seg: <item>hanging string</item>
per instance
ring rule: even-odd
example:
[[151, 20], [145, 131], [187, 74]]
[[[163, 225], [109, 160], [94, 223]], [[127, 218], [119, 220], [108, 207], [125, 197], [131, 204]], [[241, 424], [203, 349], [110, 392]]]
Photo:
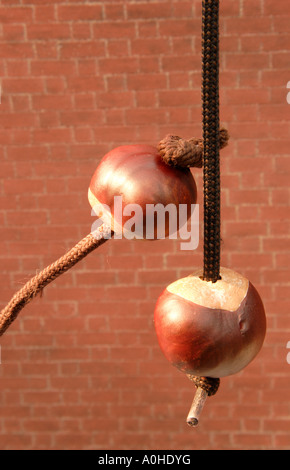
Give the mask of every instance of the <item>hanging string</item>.
[[204, 265], [203, 280], [215, 282], [220, 278], [220, 127], [219, 104], [219, 0], [203, 0], [202, 5], [202, 61], [203, 65], [202, 78], [203, 124], [203, 138], [204, 142], [203, 163], [204, 189]]
[[[220, 278], [220, 147], [219, 86], [219, 0], [202, 0], [202, 90], [203, 112], [203, 166], [204, 188], [204, 256], [203, 281], [216, 283]], [[216, 395], [220, 385], [220, 378], [202, 377], [188, 375], [189, 379], [194, 383], [197, 389], [187, 420], [188, 426], [197, 426], [203, 407], [208, 396]]]
[[89, 254], [108, 240], [113, 234], [110, 228], [103, 223], [95, 232], [91, 233], [82, 240], [58, 260], [47, 267], [26, 283], [12, 298], [5, 308], [0, 313], [0, 336], [2, 336], [8, 328], [17, 317], [21, 310], [39, 294], [49, 284], [61, 275], [70, 269]]

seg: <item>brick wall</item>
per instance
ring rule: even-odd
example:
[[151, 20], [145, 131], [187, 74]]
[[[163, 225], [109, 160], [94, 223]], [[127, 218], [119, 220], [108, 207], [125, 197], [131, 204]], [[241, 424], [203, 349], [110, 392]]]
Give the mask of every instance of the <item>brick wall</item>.
[[[290, 5], [288, 0], [222, 0], [221, 8], [221, 121], [231, 132], [230, 146], [222, 152], [222, 264], [242, 273], [254, 283], [264, 300], [268, 322], [268, 331], [264, 347], [255, 361], [238, 375], [223, 379], [219, 394], [209, 400], [197, 431], [188, 428], [185, 420], [193, 395], [193, 385], [167, 362], [157, 346], [153, 322], [155, 300], [167, 284], [202, 266], [202, 243], [194, 253], [182, 252], [177, 241], [139, 242], [119, 241], [109, 242], [46, 289], [43, 295], [30, 304], [1, 340], [0, 449], [13, 449], [290, 449], [289, 391], [290, 386], [286, 344], [290, 339], [290, 238], [290, 188], [290, 106], [287, 102], [287, 84], [290, 80]], [[200, 54], [201, 0], [138, 1], [2, 0], [0, 8], [1, 139], [0, 222], [0, 300], [2, 308], [14, 292], [39, 270], [57, 258], [89, 232], [92, 221], [87, 196], [88, 184], [98, 162], [105, 152], [119, 144], [147, 142], [154, 145], [169, 132], [186, 137], [201, 136], [201, 59]], [[202, 205], [202, 170], [195, 170], [200, 200]]]

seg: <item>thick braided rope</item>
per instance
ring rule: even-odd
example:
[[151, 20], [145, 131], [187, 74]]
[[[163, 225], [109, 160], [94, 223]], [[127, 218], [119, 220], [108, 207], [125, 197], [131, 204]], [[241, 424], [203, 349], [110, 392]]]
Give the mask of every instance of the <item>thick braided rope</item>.
[[18, 291], [12, 298], [6, 307], [0, 312], [0, 336], [2, 336], [7, 329], [17, 317], [21, 310], [49, 284], [62, 274], [66, 272], [90, 253], [108, 240], [112, 234], [111, 228], [103, 224], [100, 228], [93, 233], [91, 233], [72, 248], [69, 252], [47, 267], [25, 284], [23, 288]]
[[203, 72], [202, 77], [203, 118], [204, 162], [203, 166], [204, 178], [204, 272], [203, 276], [204, 280], [215, 282], [220, 278], [220, 166], [219, 153], [220, 147], [219, 88], [219, 0], [203, 0], [202, 17], [203, 30], [202, 39]]
[[[204, 261], [203, 280], [210, 282], [216, 282], [220, 277], [220, 161], [219, 157], [220, 145], [219, 95], [219, 0], [203, 0], [202, 5], [202, 60], [203, 64], [202, 83], [203, 113], [203, 165], [204, 187]], [[208, 377], [200, 377], [192, 375], [187, 376], [196, 386], [206, 391], [209, 396], [214, 395], [218, 390], [220, 383], [220, 379]]]

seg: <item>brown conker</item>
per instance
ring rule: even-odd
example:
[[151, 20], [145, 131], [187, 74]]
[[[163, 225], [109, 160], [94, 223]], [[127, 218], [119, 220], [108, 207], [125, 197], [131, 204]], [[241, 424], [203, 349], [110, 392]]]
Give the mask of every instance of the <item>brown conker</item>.
[[246, 278], [231, 270], [222, 267], [221, 272], [221, 279], [215, 283], [203, 281], [201, 271], [173, 283], [166, 288], [159, 298], [155, 308], [154, 319], [157, 336], [161, 349], [169, 362], [183, 372], [191, 375], [218, 378], [234, 374], [246, 367], [255, 357], [262, 347], [266, 331], [266, 318], [262, 301], [256, 289]]
[[[116, 233], [121, 233], [132, 215], [123, 213], [116, 215], [114, 207], [114, 201], [117, 196], [122, 197], [123, 208], [132, 205], [138, 205], [142, 210], [142, 214], [137, 218], [136, 223], [141, 229], [139, 234], [140, 238], [145, 238], [146, 228], [146, 211], [150, 207], [160, 204], [165, 207], [171, 203], [178, 208], [180, 204], [187, 205], [186, 220], [191, 216], [192, 205], [196, 204], [197, 192], [195, 181], [189, 169], [173, 168], [164, 163], [157, 149], [153, 146], [140, 144], [141, 145], [128, 145], [117, 147], [104, 156], [97, 168], [92, 178], [89, 189], [89, 201], [92, 207], [100, 204], [104, 209], [104, 215], [109, 217], [112, 229]], [[164, 236], [170, 235], [170, 226], [167, 213], [166, 215]], [[157, 227], [155, 223], [152, 239], [157, 239]]]

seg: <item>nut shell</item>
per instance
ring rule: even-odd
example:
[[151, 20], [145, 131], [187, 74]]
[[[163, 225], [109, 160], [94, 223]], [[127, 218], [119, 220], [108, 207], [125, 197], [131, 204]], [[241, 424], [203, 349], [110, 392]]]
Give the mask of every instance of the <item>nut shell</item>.
[[[123, 207], [133, 204], [139, 205], [142, 210], [141, 220], [136, 220], [142, 228], [140, 238], [144, 235], [146, 227], [146, 205], [154, 205], [161, 204], [165, 207], [169, 204], [175, 205], [186, 204], [188, 208], [187, 219], [191, 214], [191, 205], [196, 203], [197, 197], [197, 191], [194, 179], [189, 169], [179, 169], [168, 166], [162, 160], [160, 155], [155, 147], [147, 145], [129, 145], [116, 148], [103, 157], [92, 178], [89, 189], [89, 200], [92, 207], [97, 203], [108, 206], [112, 215], [112, 227], [115, 232], [120, 232], [131, 216], [123, 214], [121, 220], [114, 212], [114, 197], [121, 196]], [[168, 219], [166, 221], [165, 237], [170, 234]], [[154, 227], [154, 238], [157, 238], [157, 227]]]
[[[189, 294], [186, 299], [184, 292], [180, 295], [170, 286], [163, 292], [158, 300], [155, 310], [154, 317], [156, 332], [161, 349], [166, 357], [173, 365], [186, 374], [219, 378], [237, 373], [247, 366], [256, 356], [262, 347], [266, 332], [266, 318], [262, 301], [255, 287], [248, 281], [244, 279], [239, 288], [234, 282], [231, 286], [231, 272], [239, 284], [242, 276], [235, 277], [235, 272], [223, 269], [221, 274], [229, 279], [223, 287], [220, 280], [218, 285], [200, 280], [199, 275], [185, 277], [188, 288], [196, 289], [196, 284], [200, 285], [200, 282], [206, 282], [206, 290], [211, 289], [212, 297], [210, 303], [208, 297], [203, 301], [212, 306], [205, 306], [188, 299]], [[232, 292], [238, 297], [235, 302], [224, 300], [221, 307], [221, 295], [223, 291], [228, 295]], [[213, 299], [216, 292], [218, 292], [215, 309]], [[233, 310], [227, 309], [227, 304], [231, 306]]]

